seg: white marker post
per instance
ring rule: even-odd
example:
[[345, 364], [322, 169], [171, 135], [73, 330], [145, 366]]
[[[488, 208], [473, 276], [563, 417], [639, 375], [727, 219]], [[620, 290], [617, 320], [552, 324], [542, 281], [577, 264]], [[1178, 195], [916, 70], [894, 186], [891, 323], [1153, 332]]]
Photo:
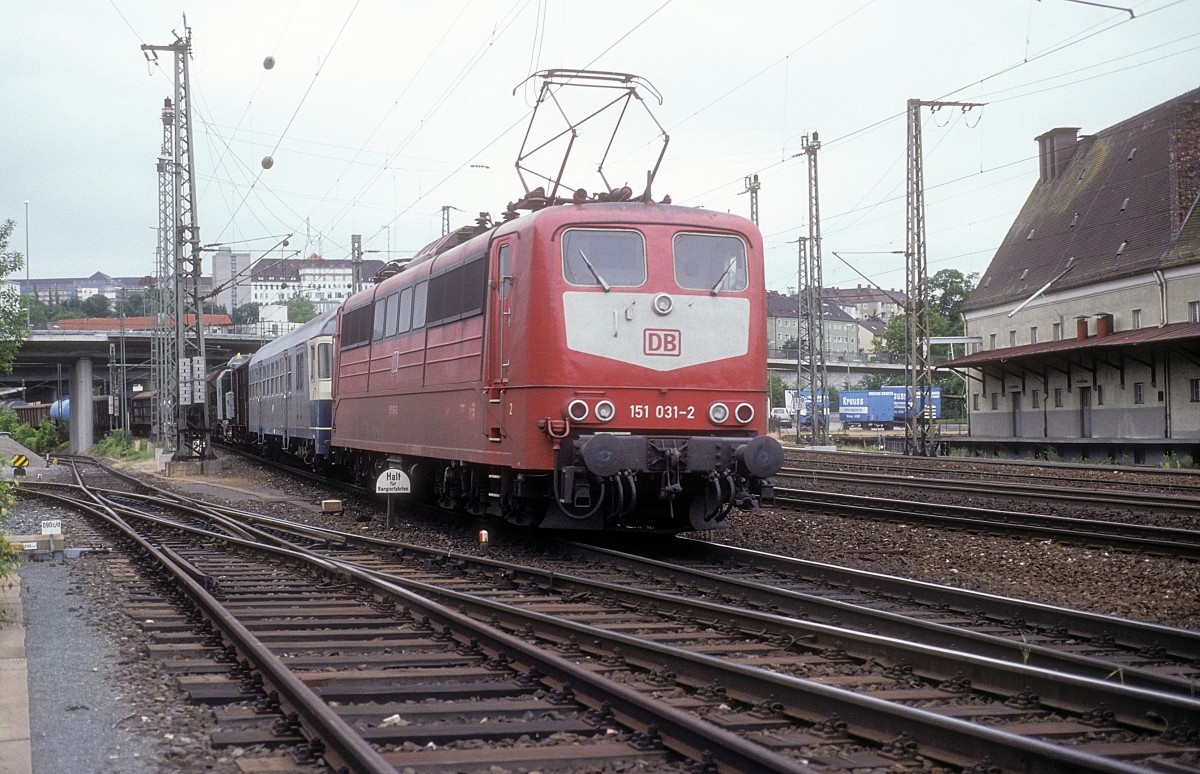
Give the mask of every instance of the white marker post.
[[383, 471], [377, 479], [375, 489], [376, 493], [388, 495], [387, 500], [387, 508], [385, 526], [392, 528], [393, 504], [393, 494], [411, 494], [411, 481], [408, 475], [401, 469], [391, 468]]

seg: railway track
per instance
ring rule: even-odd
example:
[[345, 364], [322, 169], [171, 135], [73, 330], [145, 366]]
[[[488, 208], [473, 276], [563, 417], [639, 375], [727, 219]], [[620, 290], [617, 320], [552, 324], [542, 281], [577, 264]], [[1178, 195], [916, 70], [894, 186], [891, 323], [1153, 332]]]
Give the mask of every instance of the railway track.
[[1006, 481], [1037, 486], [1086, 488], [1108, 491], [1134, 490], [1141, 492], [1149, 490], [1164, 494], [1192, 495], [1194, 499], [1200, 498], [1200, 469], [1159, 469], [1108, 464], [1059, 463], [1037, 460], [952, 457], [911, 457], [894, 454], [862, 452], [813, 452], [793, 448], [786, 451], [785, 466], [823, 471], [864, 472], [905, 476], [914, 475], [950, 478], [957, 481], [1001, 482]]
[[1188, 559], [1200, 558], [1200, 531], [1095, 519], [1076, 518], [990, 508], [819, 491], [776, 486], [776, 505], [830, 511], [840, 515], [892, 521], [903, 521], [977, 531], [985, 530], [1008, 535], [1014, 534], [1129, 550], [1143, 551]]
[[[213, 587], [278, 661], [298, 660], [300, 682], [328, 701], [337, 694], [337, 715], [352, 718], [386, 759], [404, 745], [379, 729], [394, 714], [413, 740], [464, 707], [425, 711], [393, 696], [387, 700], [402, 710], [381, 719], [375, 709], [350, 711], [352, 696], [393, 691], [407, 668], [421, 669], [407, 680], [433, 697], [432, 672], [483, 683], [490, 668], [537, 694], [575, 698], [550, 712], [573, 728], [548, 733], [626, 744], [619, 758], [732, 771], [936, 765], [980, 766], [980, 750], [1001, 770], [1067, 770], [1134, 771], [1149, 763], [1196, 769], [1196, 638], [1164, 627], [1116, 628], [1122, 622], [920, 584], [892, 586], [878, 575], [852, 582], [832, 568], [822, 577], [813, 567], [694, 542], [672, 541], [670, 562], [569, 544], [535, 568], [494, 557], [468, 557], [334, 532], [168, 496], [92, 492], [120, 515], [134, 501], [152, 509], [186, 507], [184, 515], [153, 517], [154, 538], [142, 537], [201, 588]], [[415, 770], [432, 770], [449, 759], [448, 744], [466, 767], [464, 736], [483, 722], [470, 713], [454, 742], [403, 752]], [[292, 734], [320, 738], [288, 699], [275, 714], [298, 715]], [[478, 762], [514, 743], [473, 737]], [[160, 607], [136, 611], [162, 625], [183, 626]], [[182, 647], [191, 635], [178, 628], [155, 635]], [[207, 669], [194, 674], [196, 684], [230, 686]], [[418, 667], [393, 658], [401, 651], [426, 662]], [[431, 666], [428, 660], [451, 653], [456, 664]], [[239, 547], [235, 556], [216, 549], [219, 540]], [[246, 557], [273, 544], [271, 559]], [[250, 646], [232, 645], [240, 661]], [[230, 654], [229, 644], [204, 646]]]

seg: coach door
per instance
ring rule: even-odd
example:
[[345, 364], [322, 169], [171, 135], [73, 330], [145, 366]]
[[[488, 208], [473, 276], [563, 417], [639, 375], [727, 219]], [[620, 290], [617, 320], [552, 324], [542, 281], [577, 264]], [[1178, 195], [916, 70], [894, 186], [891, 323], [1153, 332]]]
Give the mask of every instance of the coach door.
[[499, 443], [503, 436], [503, 393], [507, 384], [511, 342], [512, 301], [513, 281], [511, 264], [513, 248], [511, 242], [505, 242], [497, 245], [492, 254], [490, 272], [493, 282], [489, 283], [489, 304], [490, 314], [486, 322], [488, 341], [485, 380], [487, 391], [487, 403], [485, 413], [487, 424], [486, 432], [490, 441]]
[[1092, 419], [1091, 415], [1092, 401], [1092, 387], [1082, 387], [1079, 389], [1080, 397], [1080, 438], [1088, 438], [1092, 437]]

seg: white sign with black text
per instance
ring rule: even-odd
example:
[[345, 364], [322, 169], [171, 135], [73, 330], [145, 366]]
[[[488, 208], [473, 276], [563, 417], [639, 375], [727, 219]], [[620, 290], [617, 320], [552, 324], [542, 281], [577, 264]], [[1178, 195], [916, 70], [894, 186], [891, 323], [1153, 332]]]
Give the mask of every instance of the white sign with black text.
[[377, 480], [375, 489], [376, 493], [385, 494], [407, 494], [411, 493], [411, 481], [407, 474], [403, 471], [399, 469], [388, 469], [383, 471]]

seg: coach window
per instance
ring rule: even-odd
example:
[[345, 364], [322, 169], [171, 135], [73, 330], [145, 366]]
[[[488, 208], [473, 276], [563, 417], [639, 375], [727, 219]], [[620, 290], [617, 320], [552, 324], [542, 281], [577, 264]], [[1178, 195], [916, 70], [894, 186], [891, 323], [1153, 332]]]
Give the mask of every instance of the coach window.
[[386, 302], [385, 323], [385, 337], [395, 336], [397, 329], [398, 293], [394, 293], [389, 295]]
[[411, 329], [412, 315], [413, 287], [406, 287], [401, 292], [399, 298], [398, 326], [397, 329], [398, 333], [406, 333]]
[[606, 291], [615, 286], [634, 287], [642, 285], [646, 280], [646, 251], [643, 236], [636, 231], [573, 229], [564, 233], [562, 240], [562, 256], [564, 277], [571, 285], [601, 287]]
[[331, 364], [332, 346], [331, 342], [323, 342], [318, 344], [316, 358], [317, 378], [322, 379], [327, 379], [331, 378], [332, 372]]
[[426, 317], [428, 286], [428, 281], [423, 281], [416, 285], [414, 290], [412, 324], [412, 329], [415, 330], [425, 327]]
[[498, 290], [498, 295], [501, 300], [507, 299], [513, 279], [511, 274], [510, 259], [510, 244], [502, 244], [499, 249], [499, 266], [500, 284]]
[[677, 234], [674, 239], [673, 249], [675, 280], [682, 289], [710, 291], [713, 295], [722, 291], [735, 292], [745, 290], [748, 284], [745, 244], [740, 238], [726, 235], [702, 234]]
[[373, 327], [372, 340], [377, 341], [383, 338], [385, 330], [386, 304], [386, 299], [379, 299], [374, 305]]

